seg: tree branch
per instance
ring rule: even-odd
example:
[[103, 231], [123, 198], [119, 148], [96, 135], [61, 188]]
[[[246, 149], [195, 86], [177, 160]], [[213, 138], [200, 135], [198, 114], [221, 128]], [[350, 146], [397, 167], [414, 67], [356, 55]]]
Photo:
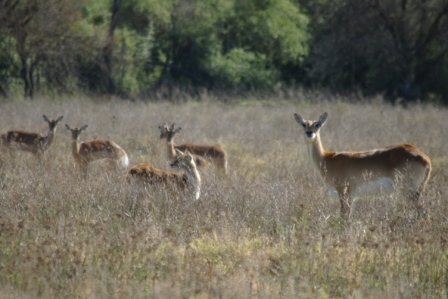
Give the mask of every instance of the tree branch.
[[433, 22], [430, 26], [427, 34], [423, 41], [419, 44], [417, 45], [416, 54], [419, 55], [426, 51], [427, 48], [432, 41], [436, 36], [438, 31], [439, 31], [440, 22], [442, 21], [443, 17], [447, 15], [448, 13], [448, 1], [445, 6], [436, 17]]
[[361, 0], [370, 7], [377, 12], [380, 17], [384, 22], [385, 26], [390, 33], [393, 38], [394, 45], [397, 50], [398, 54], [403, 52], [403, 44], [401, 39], [399, 36], [396, 25], [388, 16], [382, 8], [379, 2], [379, 0], [374, 0], [375, 4], [370, 1], [366, 0]]

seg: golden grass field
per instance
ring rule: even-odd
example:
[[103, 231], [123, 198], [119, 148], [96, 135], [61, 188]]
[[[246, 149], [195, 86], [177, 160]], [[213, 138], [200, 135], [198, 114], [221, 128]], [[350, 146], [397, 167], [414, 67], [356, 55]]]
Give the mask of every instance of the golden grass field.
[[[63, 114], [54, 142], [40, 162], [30, 153], [17, 153], [11, 161], [3, 148], [0, 170], [0, 298], [384, 298], [448, 298], [448, 134], [446, 122], [448, 109], [430, 105], [413, 105], [407, 108], [386, 104], [379, 98], [353, 103], [344, 98], [298, 94], [295, 100], [237, 100], [224, 104], [212, 99], [172, 104], [77, 98], [6, 102], [0, 103], [0, 126], [2, 134], [10, 129], [24, 129], [46, 134], [47, 125], [42, 118], [43, 113], [53, 119]], [[404, 142], [414, 144], [431, 158], [433, 166], [432, 176], [423, 197], [427, 210], [428, 219], [418, 219], [412, 205], [398, 195], [367, 196], [357, 200], [350, 223], [341, 222], [338, 198], [328, 196], [322, 181], [309, 162], [302, 129], [294, 120], [293, 113], [297, 112], [309, 119], [316, 119], [325, 111], [329, 113], [328, 121], [321, 132], [322, 142], [327, 150], [363, 150]], [[145, 162], [168, 170], [165, 142], [159, 139], [158, 126], [166, 122], [183, 127], [174, 141], [221, 145], [228, 152], [230, 172], [227, 177], [220, 176], [211, 165], [202, 175], [202, 193], [199, 201], [191, 201], [180, 194], [156, 190], [136, 195], [125, 181], [126, 169], [116, 172], [104, 163], [92, 164], [87, 181], [76, 171], [71, 151], [71, 136], [64, 124], [74, 127], [89, 124], [81, 136], [82, 141], [109, 137], [127, 151], [132, 165]]]

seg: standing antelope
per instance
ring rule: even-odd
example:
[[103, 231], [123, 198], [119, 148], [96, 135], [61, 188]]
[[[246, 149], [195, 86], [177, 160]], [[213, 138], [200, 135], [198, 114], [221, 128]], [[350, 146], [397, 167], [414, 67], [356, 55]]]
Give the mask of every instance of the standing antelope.
[[85, 125], [80, 128], [76, 128], [72, 129], [69, 125], [66, 124], [66, 128], [71, 131], [72, 135], [72, 153], [74, 157], [75, 161], [83, 172], [87, 174], [88, 165], [91, 161], [106, 159], [117, 162], [119, 163], [121, 167], [127, 167], [129, 163], [128, 157], [125, 151], [118, 145], [114, 142], [110, 140], [91, 140], [93, 141], [79, 143], [79, 139], [80, 133], [88, 127], [88, 125]]
[[227, 172], [227, 154], [221, 147], [217, 146], [189, 144], [184, 144], [178, 145], [174, 144], [173, 139], [176, 133], [180, 132], [181, 128], [175, 129], [175, 124], [173, 123], [169, 128], [166, 122], [163, 126], [158, 126], [161, 132], [160, 139], [166, 138], [167, 142], [167, 148], [168, 154], [170, 158], [174, 158], [176, 156], [175, 151], [176, 150], [183, 152], [187, 150], [196, 157], [196, 163], [200, 166], [204, 165], [204, 158], [213, 163], [222, 171], [226, 174]]
[[366, 151], [350, 152], [335, 152], [327, 151], [323, 148], [320, 137], [320, 130], [327, 120], [327, 113], [322, 114], [318, 121], [304, 120], [299, 114], [295, 113], [295, 120], [304, 128], [306, 141], [311, 162], [317, 169], [327, 184], [334, 187], [338, 193], [341, 206], [341, 216], [348, 220], [353, 196], [363, 192], [363, 188], [374, 190], [384, 190], [388, 191], [399, 189], [415, 202], [419, 216], [422, 211], [422, 204], [418, 201], [430, 176], [431, 164], [429, 157], [414, 146], [409, 144], [400, 144]]
[[196, 166], [194, 157], [186, 149], [185, 153], [182, 153], [176, 149], [176, 159], [171, 165], [172, 168], [178, 168], [183, 170], [183, 172], [177, 172], [162, 170], [155, 167], [149, 164], [143, 163], [135, 165], [129, 170], [128, 181], [137, 180], [152, 185], [163, 188], [173, 187], [182, 190], [192, 190], [194, 193], [194, 199], [198, 200], [200, 196], [201, 178]]
[[44, 114], [43, 116], [44, 120], [48, 123], [49, 127], [49, 133], [45, 136], [40, 135], [42, 134], [18, 130], [11, 130], [6, 133], [1, 135], [3, 141], [3, 145], [11, 149], [18, 149], [23, 151], [30, 152], [39, 156], [43, 154], [53, 142], [57, 127], [58, 122], [63, 119], [63, 115], [56, 119], [49, 120]]

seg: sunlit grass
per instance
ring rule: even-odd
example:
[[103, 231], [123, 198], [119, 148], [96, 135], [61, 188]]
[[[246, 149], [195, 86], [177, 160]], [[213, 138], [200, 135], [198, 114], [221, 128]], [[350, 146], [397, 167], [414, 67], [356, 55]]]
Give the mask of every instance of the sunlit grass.
[[[343, 99], [315, 102], [303, 95], [295, 101], [276, 100], [223, 103], [208, 101], [179, 104], [130, 102], [114, 100], [108, 102], [84, 98], [61, 101], [7, 102], [0, 105], [0, 126], [3, 132], [13, 128], [45, 132], [46, 126], [41, 116], [64, 116], [53, 143], [41, 162], [28, 153], [17, 153], [12, 161], [3, 151], [0, 178], [0, 297], [23, 298], [141, 298], [146, 297], [169, 298], [374, 298], [447, 297], [448, 268], [448, 179], [445, 128], [446, 108], [429, 106], [393, 107], [376, 99], [357, 104], [349, 103]], [[413, 206], [399, 196], [369, 196], [356, 201], [351, 224], [347, 224], [340, 220], [338, 199], [329, 196], [320, 179], [310, 166], [301, 131], [292, 115], [298, 111], [306, 118], [317, 118], [324, 110], [330, 115], [321, 135], [324, 146], [332, 150], [360, 150], [404, 142], [413, 143], [433, 159], [433, 174], [423, 198], [428, 209], [428, 219], [416, 219]], [[212, 165], [203, 174], [202, 198], [196, 203], [174, 193], [155, 190], [134, 194], [125, 180], [126, 170], [114, 173], [103, 163], [92, 164], [88, 180], [83, 179], [73, 165], [70, 134], [64, 127], [65, 122], [73, 126], [90, 125], [80, 139], [85, 141], [95, 138], [111, 138], [128, 152], [132, 165], [145, 161], [163, 169], [168, 169], [165, 141], [160, 139], [158, 127], [166, 121], [183, 127], [176, 137], [176, 143], [188, 142], [220, 144], [229, 154], [229, 175], [223, 178]]]

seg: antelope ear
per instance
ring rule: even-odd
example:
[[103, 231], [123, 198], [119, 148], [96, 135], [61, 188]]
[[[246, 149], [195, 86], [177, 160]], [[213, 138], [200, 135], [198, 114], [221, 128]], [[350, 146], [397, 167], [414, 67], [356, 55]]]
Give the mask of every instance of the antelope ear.
[[163, 126], [158, 126], [158, 127], [160, 131], [160, 138], [164, 138], [165, 136], [166, 128], [166, 124], [162, 127]]
[[56, 118], [56, 122], [58, 122], [63, 119], [63, 116], [60, 116], [57, 120]]
[[47, 117], [46, 115], [43, 115], [44, 120], [48, 122], [50, 122], [50, 121]]
[[194, 160], [192, 154], [187, 150], [186, 149], [185, 154], [189, 162], [192, 162], [190, 161]]
[[65, 124], [65, 127], [69, 130], [71, 130], [70, 126], [67, 124]]
[[85, 125], [79, 129], [80, 131], [85, 130], [88, 126], [89, 125]]
[[320, 116], [319, 121], [321, 124], [322, 127], [325, 123], [327, 119], [328, 114], [329, 113], [325, 112]]
[[178, 157], [182, 156], [183, 155], [182, 152], [176, 149], [175, 150], [177, 158]]
[[296, 122], [305, 127], [306, 125], [306, 123], [301, 115], [297, 113], [294, 113], [294, 115]]

